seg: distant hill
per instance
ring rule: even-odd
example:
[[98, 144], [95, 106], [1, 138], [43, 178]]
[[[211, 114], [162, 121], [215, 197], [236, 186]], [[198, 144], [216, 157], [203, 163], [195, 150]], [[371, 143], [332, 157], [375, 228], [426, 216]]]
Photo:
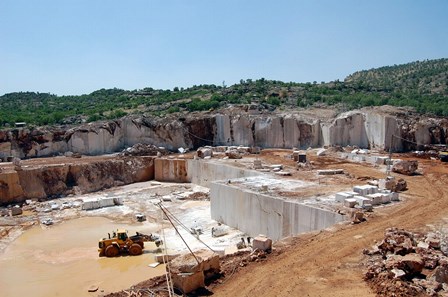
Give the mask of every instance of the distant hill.
[[75, 96], [58, 96], [47, 93], [23, 92], [11, 93], [0, 96], [0, 127], [11, 126], [16, 122], [24, 122], [33, 125], [70, 124], [108, 119], [114, 119], [129, 114], [145, 114], [155, 116], [163, 116], [170, 113], [185, 111], [199, 111], [222, 108], [230, 104], [256, 104], [263, 108], [272, 110], [277, 108], [287, 110], [293, 108], [320, 105], [331, 105], [342, 111], [368, 106], [392, 105], [413, 107], [419, 113], [429, 113], [441, 116], [448, 116], [448, 59], [419, 61], [401, 65], [388, 66], [375, 69], [359, 71], [348, 76], [344, 81], [295, 83], [260, 79], [254, 80], [248, 79], [231, 86], [201, 85], [188, 88], [175, 88], [171, 90], [157, 90], [149, 87], [140, 90], [102, 89], [85, 95]]
[[388, 66], [369, 70], [356, 72], [344, 79], [346, 84], [373, 92], [397, 93], [410, 94], [415, 93], [423, 95], [432, 95], [436, 94], [448, 96], [448, 59], [419, 61], [401, 65]]

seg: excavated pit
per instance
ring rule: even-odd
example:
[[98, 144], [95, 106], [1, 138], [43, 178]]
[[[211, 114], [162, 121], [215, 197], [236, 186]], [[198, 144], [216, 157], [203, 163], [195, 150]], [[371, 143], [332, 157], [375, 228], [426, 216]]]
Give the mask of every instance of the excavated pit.
[[[79, 201], [84, 198], [122, 197], [124, 205], [88, 211], [78, 209], [64, 210], [70, 213], [36, 213], [32, 219], [38, 223], [44, 218], [50, 217], [55, 219], [55, 225], [49, 227], [35, 226], [26, 231], [6, 248], [0, 258], [0, 263], [4, 268], [0, 273], [0, 286], [8, 288], [2, 296], [30, 295], [45, 296], [61, 294], [65, 296], [90, 296], [86, 289], [92, 285], [97, 285], [107, 293], [126, 288], [133, 284], [164, 272], [163, 265], [154, 269], [147, 266], [154, 261], [153, 254], [147, 251], [142, 257], [120, 257], [116, 259], [98, 258], [96, 245], [99, 238], [119, 227], [146, 233], [159, 232], [162, 225], [165, 229], [165, 242], [170, 253], [179, 253], [187, 250], [166, 220], [161, 220], [161, 214], [155, 204], [162, 200], [187, 227], [201, 230], [200, 238], [217, 251], [224, 252], [231, 250], [242, 236], [265, 234], [276, 240], [304, 232], [323, 229], [346, 219], [331, 206], [305, 203], [313, 195], [299, 193], [313, 191], [318, 185], [314, 182], [295, 180], [249, 169], [246, 165], [254, 159], [249, 157], [247, 161], [223, 160], [219, 159], [205, 160], [165, 158], [151, 158], [144, 162], [139, 159], [139, 164], [147, 164], [132, 170], [145, 173], [144, 177], [154, 182], [136, 183], [80, 196], [71, 194], [63, 201]], [[111, 160], [94, 161], [96, 165], [88, 164], [71, 164], [27, 165], [23, 171], [27, 171], [27, 180], [44, 182], [43, 175], [56, 170], [58, 174], [53, 174], [53, 184], [57, 185], [59, 181], [65, 181], [64, 185], [77, 185], [81, 191], [96, 191], [95, 184], [101, 184], [101, 180], [110, 180], [106, 187], [113, 185], [126, 170], [111, 171], [137, 163], [130, 158], [125, 160], [107, 157]], [[211, 236], [211, 229], [219, 222], [229, 226], [227, 235], [216, 238]], [[200, 186], [210, 188], [210, 201], [189, 199], [205, 189]], [[188, 232], [182, 231], [193, 249], [204, 248]], [[144, 213], [149, 219], [145, 224], [135, 223], [135, 213]], [[82, 177], [68, 174], [74, 166], [84, 173]], [[26, 286], [19, 285], [23, 279], [36, 280]], [[21, 185], [26, 180], [18, 178], [20, 188], [29, 189], [30, 185]], [[61, 189], [61, 193], [52, 192], [55, 195], [64, 195], [65, 186], [51, 188]], [[82, 188], [81, 178], [85, 181], [86, 189]], [[27, 197], [15, 197], [23, 202]], [[5, 173], [13, 174], [10, 167]], [[27, 189], [25, 193], [36, 193]], [[105, 169], [102, 173], [94, 172]], [[22, 272], [22, 277], [16, 277]]]

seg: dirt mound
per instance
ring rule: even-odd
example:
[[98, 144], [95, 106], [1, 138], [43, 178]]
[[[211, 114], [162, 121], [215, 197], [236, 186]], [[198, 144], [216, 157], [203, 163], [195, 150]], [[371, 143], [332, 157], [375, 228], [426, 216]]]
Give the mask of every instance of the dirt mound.
[[364, 278], [378, 295], [385, 296], [414, 296], [418, 295], [427, 296], [446, 296], [448, 293], [448, 243], [444, 234], [438, 233], [432, 233], [424, 234], [414, 233], [401, 229], [391, 228], [386, 230], [384, 239], [371, 250], [364, 250], [364, 254], [368, 255], [367, 262], [368, 269], [364, 276]]

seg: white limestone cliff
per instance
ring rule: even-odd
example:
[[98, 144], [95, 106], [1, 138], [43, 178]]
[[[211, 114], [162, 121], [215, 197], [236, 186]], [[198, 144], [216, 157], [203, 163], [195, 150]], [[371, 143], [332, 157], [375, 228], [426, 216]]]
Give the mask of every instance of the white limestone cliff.
[[264, 148], [303, 148], [336, 145], [344, 146], [349, 145], [358, 147], [397, 151], [421, 149], [424, 145], [448, 143], [448, 119], [411, 116], [404, 112], [393, 113], [373, 107], [341, 114], [333, 119], [312, 118], [309, 114], [305, 116], [296, 113], [278, 114], [254, 114], [246, 113], [232, 114], [194, 115], [182, 120], [177, 118], [152, 119], [143, 117], [137, 118], [128, 117], [115, 121], [103, 123], [92, 123], [68, 130], [22, 129], [24, 128], [0, 131], [0, 158], [4, 160], [12, 156], [21, 158], [57, 155], [70, 151], [88, 155], [95, 155], [116, 152], [138, 143], [162, 146], [173, 151], [179, 148], [193, 148], [199, 145], [229, 145], [258, 146]]

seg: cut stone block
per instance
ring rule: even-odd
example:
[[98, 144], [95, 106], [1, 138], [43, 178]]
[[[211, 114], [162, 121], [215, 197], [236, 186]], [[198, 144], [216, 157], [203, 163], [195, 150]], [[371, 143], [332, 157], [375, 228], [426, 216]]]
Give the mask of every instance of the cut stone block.
[[345, 199], [351, 198], [355, 195], [348, 193], [344, 192], [340, 192], [335, 194], [335, 200], [338, 202], [343, 203]]
[[368, 198], [361, 196], [355, 196], [352, 198], [356, 199], [357, 202], [359, 206], [364, 207], [365, 204], [372, 204], [372, 200]]
[[253, 165], [254, 163], [254, 169], [262, 169], [262, 161], [258, 159], [254, 160]]
[[372, 205], [379, 205], [383, 203], [382, 200], [383, 202], [383, 194], [379, 193], [374, 193], [376, 194], [370, 194], [366, 196], [367, 198], [371, 199], [372, 203]]
[[[175, 273], [191, 273], [202, 272], [203, 270], [203, 265], [199, 258], [192, 256], [194, 255], [188, 254], [184, 254], [174, 258], [171, 262], [171, 270]], [[199, 259], [199, 264], [198, 262]]]
[[386, 163], [386, 159], [387, 161], [388, 157], [378, 156], [376, 160], [376, 164], [381, 165], [385, 165]]
[[260, 154], [261, 148], [259, 147], [250, 147], [249, 153], [250, 152], [252, 154]]
[[219, 255], [209, 250], [200, 250], [195, 252], [195, 254], [198, 258], [202, 260], [203, 270], [206, 271], [210, 270], [219, 271], [220, 269]]
[[277, 175], [284, 176], [291, 176], [291, 173], [286, 171], [279, 171], [274, 173]]
[[399, 201], [399, 193], [395, 192], [392, 192], [391, 195], [391, 201]]
[[349, 199], [345, 199], [344, 202], [344, 206], [351, 208], [354, 208], [357, 203], [357, 200], [353, 198], [347, 198]]
[[364, 156], [358, 155], [353, 157], [353, 161], [358, 162], [362, 162], [366, 161], [366, 156]]
[[342, 174], [344, 173], [343, 169], [329, 169], [325, 170], [317, 170], [317, 174], [320, 175], [329, 175]]
[[387, 203], [391, 202], [392, 198], [392, 194], [390, 193], [380, 193], [382, 196], [382, 203]]
[[365, 190], [364, 186], [354, 186], [353, 189], [353, 191], [357, 193], [357, 194], [364, 195], [362, 196], [368, 195], [368, 193], [366, 189]]
[[283, 169], [283, 165], [281, 164], [276, 164], [268, 166], [272, 169], [279, 169], [279, 170]]
[[172, 278], [174, 287], [181, 291], [183, 294], [187, 294], [199, 288], [204, 287], [205, 287], [205, 279], [203, 271], [197, 271], [199, 272], [189, 273], [172, 273]]
[[269, 238], [265, 236], [258, 236], [253, 239], [252, 247], [254, 251], [256, 249], [264, 251], [270, 251], [272, 248], [272, 240]]
[[361, 186], [355, 186], [353, 189], [353, 191], [363, 196], [370, 195], [368, 194], [373, 194], [378, 192], [378, 187], [370, 185], [363, 185]]
[[375, 156], [367, 156], [366, 158], [366, 162], [372, 164], [376, 164], [377, 157]]
[[113, 200], [115, 205], [123, 205], [123, 197], [117, 197], [113, 198]]
[[218, 237], [223, 236], [228, 234], [229, 230], [224, 226], [218, 226], [216, 227], [212, 227], [211, 231], [212, 237]]

